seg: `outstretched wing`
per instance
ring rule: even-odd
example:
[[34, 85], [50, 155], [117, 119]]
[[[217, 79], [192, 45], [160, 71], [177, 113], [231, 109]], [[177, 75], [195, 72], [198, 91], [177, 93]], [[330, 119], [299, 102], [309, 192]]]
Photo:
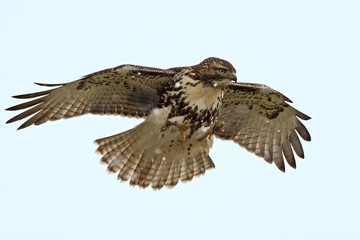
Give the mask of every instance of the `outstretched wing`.
[[310, 134], [299, 119], [306, 120], [311, 118], [287, 104], [292, 101], [280, 93], [264, 85], [244, 83], [237, 83], [228, 85], [225, 91], [222, 107], [220, 111], [218, 121], [224, 121], [223, 131], [217, 131], [216, 136], [225, 140], [232, 140], [256, 155], [263, 158], [270, 163], [274, 162], [281, 171], [285, 171], [285, 167], [283, 157], [284, 156], [291, 167], [296, 168], [296, 165], [293, 150], [300, 158], [304, 158], [304, 153], [298, 134], [306, 141], [311, 141]]
[[30, 108], [6, 122], [9, 123], [20, 120], [29, 116], [33, 116], [20, 126], [19, 129], [27, 127], [33, 124], [38, 125], [46, 122], [63, 118], [69, 118], [89, 113], [96, 114], [104, 114], [121, 115], [131, 117], [145, 117], [158, 102], [158, 90], [172, 80], [177, 71], [173, 69], [166, 70], [132, 65], [122, 65], [114, 68], [111, 68], [88, 75], [79, 80], [64, 84], [44, 84], [36, 83], [41, 86], [52, 87], [57, 87], [57, 88], [40, 92], [14, 96], [14, 98], [25, 99], [37, 98], [36, 99], [11, 107], [5, 110], [20, 110]]

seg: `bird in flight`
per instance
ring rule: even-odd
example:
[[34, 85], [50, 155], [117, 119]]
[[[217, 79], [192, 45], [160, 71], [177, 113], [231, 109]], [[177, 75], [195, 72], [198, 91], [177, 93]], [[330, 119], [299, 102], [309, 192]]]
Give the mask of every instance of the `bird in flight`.
[[310, 134], [299, 119], [306, 120], [311, 118], [290, 106], [291, 100], [279, 92], [265, 85], [249, 83], [238, 83], [235, 68], [227, 60], [211, 57], [194, 66], [161, 69], [127, 64], [89, 74], [76, 81], [62, 84], [51, 84], [35, 83], [41, 86], [54, 88], [45, 91], [13, 96], [18, 99], [33, 99], [5, 110], [26, 110], [6, 122], [11, 123], [29, 117], [18, 129], [64, 118], [69, 118], [86, 114], [118, 115], [145, 119], [142, 123], [130, 130], [108, 137], [95, 140], [98, 147], [96, 151], [102, 154], [101, 163], [107, 164], [107, 170], [112, 173], [118, 173], [118, 180], [130, 181], [130, 185], [145, 188], [150, 185], [155, 191], [165, 186], [172, 189], [179, 181], [186, 182], [197, 176], [203, 175], [207, 169], [216, 167], [209, 155], [215, 137], [225, 140], [231, 140], [270, 163], [274, 162], [281, 171], [285, 171], [284, 158], [291, 167], [296, 168], [294, 153], [300, 158], [304, 158], [304, 152], [298, 136], [307, 141], [311, 140]]

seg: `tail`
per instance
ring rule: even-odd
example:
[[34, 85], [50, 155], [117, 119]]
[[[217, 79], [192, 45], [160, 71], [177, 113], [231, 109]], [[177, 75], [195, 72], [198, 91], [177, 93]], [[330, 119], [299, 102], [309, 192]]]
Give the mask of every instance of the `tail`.
[[103, 155], [100, 162], [108, 165], [108, 171], [112, 173], [119, 172], [118, 179], [122, 181], [126, 181], [130, 180], [130, 185], [136, 185], [145, 188], [151, 185], [154, 190], [159, 190], [164, 186], [171, 188], [175, 186], [179, 180], [186, 182], [192, 180], [193, 177], [203, 175], [207, 169], [215, 168], [215, 166], [208, 154], [209, 149], [203, 148], [186, 142], [179, 144], [174, 143], [174, 140], [165, 139], [158, 133], [152, 132], [145, 126], [141, 124], [134, 128], [119, 134], [96, 140], [95, 143], [99, 145], [96, 151]]

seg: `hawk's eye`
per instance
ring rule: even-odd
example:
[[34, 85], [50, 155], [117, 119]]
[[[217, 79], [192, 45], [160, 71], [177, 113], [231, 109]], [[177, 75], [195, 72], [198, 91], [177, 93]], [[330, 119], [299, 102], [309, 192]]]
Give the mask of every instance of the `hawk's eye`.
[[219, 71], [219, 73], [224, 74], [227, 72], [227, 69], [223, 68], [221, 68], [217, 71]]

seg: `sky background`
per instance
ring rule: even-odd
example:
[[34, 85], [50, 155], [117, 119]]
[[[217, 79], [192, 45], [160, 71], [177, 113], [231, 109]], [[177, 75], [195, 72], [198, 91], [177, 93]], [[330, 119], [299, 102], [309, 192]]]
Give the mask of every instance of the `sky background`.
[[[174, 1], [35, 1], [1, 0], [0, 5], [0, 131], [1, 136], [0, 179], [0, 239], [231, 239], [360, 239], [360, 193], [359, 124], [360, 40], [360, 10], [359, 1]], [[94, 153], [96, 147], [92, 140], [122, 132], [142, 121], [118, 117], [86, 116], [53, 122], [16, 131], [21, 123], [5, 124], [15, 113], [2, 110], [23, 101], [10, 98], [14, 95], [45, 90], [32, 82], [59, 83], [72, 81], [92, 72], [126, 63], [164, 68], [193, 65], [210, 56], [223, 58], [231, 62], [237, 70], [238, 81], [265, 84], [283, 93], [293, 101], [296, 108], [313, 118], [304, 123], [312, 135], [312, 142], [303, 142], [306, 160], [298, 159], [296, 171], [288, 166], [285, 174], [234, 143], [216, 139], [210, 154], [217, 168], [185, 184], [180, 182], [174, 189], [155, 192], [150, 188], [144, 190], [116, 181], [116, 175], [107, 174], [105, 166], [99, 164], [100, 156]]]

